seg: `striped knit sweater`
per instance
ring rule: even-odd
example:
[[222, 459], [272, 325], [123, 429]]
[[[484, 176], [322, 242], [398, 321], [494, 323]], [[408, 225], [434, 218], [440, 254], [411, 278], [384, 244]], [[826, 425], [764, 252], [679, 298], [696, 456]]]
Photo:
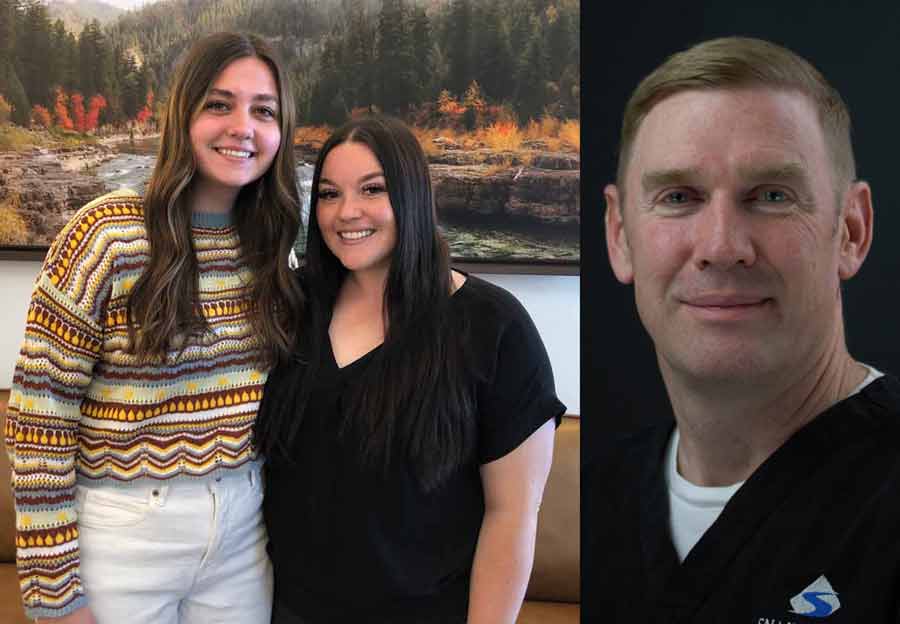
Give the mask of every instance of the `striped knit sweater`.
[[212, 331], [191, 342], [181, 353], [170, 353], [166, 364], [143, 365], [124, 350], [128, 344], [125, 308], [129, 291], [145, 267], [149, 251], [140, 198], [128, 190], [103, 196], [81, 209], [53, 243], [38, 278], [28, 312], [24, 341], [14, 374], [5, 438], [13, 471], [12, 481], [16, 507], [18, 576], [28, 617], [59, 617], [86, 604], [79, 576], [79, 551], [74, 484], [111, 484], [125, 486], [139, 479], [204, 478], [218, 470], [246, 468], [255, 457], [250, 438], [266, 374], [254, 366], [258, 343], [247, 318], [251, 275], [241, 259], [236, 229], [226, 223], [201, 225], [196, 217], [193, 232], [200, 270], [200, 304]]

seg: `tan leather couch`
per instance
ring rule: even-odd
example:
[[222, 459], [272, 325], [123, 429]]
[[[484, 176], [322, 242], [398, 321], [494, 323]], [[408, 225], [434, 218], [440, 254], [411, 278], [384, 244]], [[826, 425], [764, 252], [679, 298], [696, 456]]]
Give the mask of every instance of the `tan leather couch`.
[[[557, 432], [554, 459], [540, 514], [534, 568], [525, 603], [517, 624], [578, 624], [580, 615], [579, 536], [579, 419], [566, 417]], [[0, 454], [0, 624], [28, 624], [21, 606], [15, 564], [14, 531], [14, 509], [9, 488], [10, 476], [5, 447]], [[0, 433], [5, 422], [9, 390], [0, 390]]]

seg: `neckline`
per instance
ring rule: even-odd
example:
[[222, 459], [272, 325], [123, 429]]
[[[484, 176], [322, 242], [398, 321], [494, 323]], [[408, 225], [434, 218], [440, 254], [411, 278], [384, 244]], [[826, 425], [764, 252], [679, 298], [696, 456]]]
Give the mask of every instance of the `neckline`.
[[191, 223], [193, 227], [208, 229], [224, 229], [233, 225], [233, 211], [219, 213], [192, 211], [191, 216]]
[[384, 343], [383, 341], [355, 359], [341, 366], [337, 361], [337, 359], [334, 353], [334, 348], [331, 340], [330, 333], [327, 333], [328, 343], [328, 351], [331, 362], [339, 373], [342, 373], [354, 367], [358, 364], [368, 359], [375, 353], [383, 347]]
[[[326, 338], [330, 360], [336, 370], [340, 372], [344, 372], [358, 363], [368, 359], [383, 347], [384, 339], [379, 343], [355, 359], [341, 366], [338, 362], [334, 352], [334, 348], [330, 333], [331, 317], [333, 314], [333, 309], [326, 325]], [[471, 275], [465, 272], [453, 269], [465, 276], [463, 283], [451, 293], [450, 298], [451, 302], [455, 300], [457, 293], [465, 289], [472, 279]]]

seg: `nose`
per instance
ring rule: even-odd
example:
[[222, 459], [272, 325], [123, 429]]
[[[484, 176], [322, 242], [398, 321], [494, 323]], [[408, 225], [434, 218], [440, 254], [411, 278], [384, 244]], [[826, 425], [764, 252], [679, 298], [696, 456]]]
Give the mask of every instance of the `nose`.
[[340, 196], [337, 217], [343, 221], [349, 221], [361, 217], [361, 211], [358, 202], [358, 198], [352, 193], [345, 193]]
[[235, 109], [230, 118], [230, 124], [228, 130], [229, 136], [241, 140], [252, 138], [253, 132], [252, 118], [249, 112], [243, 111], [239, 109]]
[[756, 249], [752, 229], [752, 217], [738, 201], [724, 197], [714, 197], [697, 215], [698, 221], [695, 234], [694, 256], [697, 267], [701, 270], [712, 268], [728, 269], [738, 266], [750, 267], [756, 262]]

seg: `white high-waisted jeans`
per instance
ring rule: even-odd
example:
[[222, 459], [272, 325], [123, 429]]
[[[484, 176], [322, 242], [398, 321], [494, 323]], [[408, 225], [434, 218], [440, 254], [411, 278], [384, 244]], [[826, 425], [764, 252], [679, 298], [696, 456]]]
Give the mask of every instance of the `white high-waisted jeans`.
[[272, 600], [272, 568], [266, 552], [267, 536], [262, 516], [262, 483], [259, 465], [246, 472], [234, 473], [225, 472], [205, 480], [137, 483], [126, 488], [77, 486], [77, 504], [81, 561], [80, 571], [89, 607], [99, 624], [269, 624]]

